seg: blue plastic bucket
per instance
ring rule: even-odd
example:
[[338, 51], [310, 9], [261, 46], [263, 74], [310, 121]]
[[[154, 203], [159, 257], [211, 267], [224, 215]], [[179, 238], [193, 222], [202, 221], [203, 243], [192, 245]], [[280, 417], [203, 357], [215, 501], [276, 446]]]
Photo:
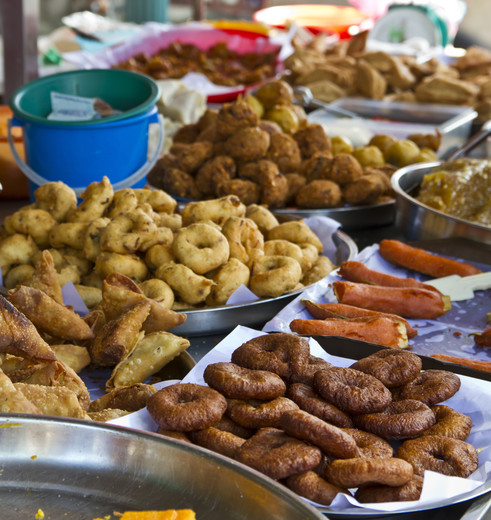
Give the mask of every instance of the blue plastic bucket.
[[[115, 190], [130, 187], [144, 187], [146, 180], [146, 176], [158, 160], [164, 139], [163, 119], [158, 113], [156, 105], [144, 113], [123, 119], [90, 125], [57, 125], [52, 122], [46, 123], [30, 121], [15, 116], [8, 123], [8, 138], [12, 154], [19, 167], [29, 180], [31, 194], [39, 186], [50, 181], [62, 181], [71, 187], [79, 194], [92, 182], [102, 180], [103, 176], [107, 176]], [[22, 159], [15, 148], [11, 131], [12, 126], [22, 126], [26, 161]], [[159, 124], [159, 139], [154, 151], [148, 159], [148, 146], [149, 126], [154, 123]]]

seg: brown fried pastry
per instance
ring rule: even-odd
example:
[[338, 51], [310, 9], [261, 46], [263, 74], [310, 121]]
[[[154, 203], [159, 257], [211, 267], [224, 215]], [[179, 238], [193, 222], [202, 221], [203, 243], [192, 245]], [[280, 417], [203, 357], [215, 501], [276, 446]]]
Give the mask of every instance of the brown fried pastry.
[[62, 292], [53, 258], [49, 250], [43, 250], [39, 259], [35, 266], [35, 270], [32, 276], [29, 280], [26, 285], [30, 286], [43, 292], [52, 298], [58, 303], [64, 305]]
[[47, 333], [51, 336], [68, 340], [85, 340], [93, 338], [93, 332], [84, 320], [71, 309], [60, 304], [48, 295], [37, 289], [25, 286], [20, 287], [9, 291], [9, 299], [14, 306], [21, 312], [40, 330]]
[[468, 82], [444, 76], [435, 75], [425, 79], [415, 88], [415, 93], [417, 101], [421, 102], [453, 104], [462, 105], [471, 104], [479, 93], [479, 87]]
[[54, 361], [56, 356], [49, 345], [43, 340], [32, 323], [7, 300], [0, 296], [0, 352], [7, 353], [29, 359], [47, 361]]
[[363, 95], [371, 99], [382, 99], [386, 92], [387, 86], [387, 82], [383, 75], [374, 67], [365, 61], [360, 59], [357, 65], [356, 84], [358, 91]]
[[142, 383], [138, 383], [133, 385], [117, 388], [109, 392], [97, 399], [91, 402], [88, 408], [88, 413], [96, 412], [100, 412], [107, 409], [118, 409], [133, 412], [145, 407], [148, 399], [157, 390], [151, 385]]
[[32, 403], [28, 400], [20, 390], [16, 388], [12, 382], [0, 368], [0, 413], [18, 413], [41, 414], [41, 411]]

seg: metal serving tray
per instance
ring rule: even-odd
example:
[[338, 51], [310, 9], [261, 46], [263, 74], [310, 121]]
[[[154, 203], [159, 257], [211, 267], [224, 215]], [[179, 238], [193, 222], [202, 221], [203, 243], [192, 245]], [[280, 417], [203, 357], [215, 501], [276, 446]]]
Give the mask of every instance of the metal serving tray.
[[442, 164], [440, 161], [408, 166], [400, 169], [394, 173], [391, 179], [392, 186], [396, 194], [396, 224], [409, 240], [428, 240], [453, 237], [464, 237], [487, 244], [491, 244], [491, 227], [489, 227], [452, 216], [425, 205], [414, 198], [425, 174], [429, 173], [432, 169]]
[[11, 415], [0, 415], [0, 517], [4, 520], [33, 519], [40, 508], [47, 519], [91, 520], [127, 510], [194, 509], [199, 520], [236, 519], [293, 520], [326, 519], [321, 513], [280, 484], [241, 464], [199, 447], [158, 435], [98, 423], [41, 416]]
[[[172, 329], [172, 333], [181, 336], [204, 336], [223, 333], [231, 330], [239, 324], [250, 327], [261, 325], [277, 314], [280, 310], [305, 289], [301, 289], [275, 298], [262, 299], [252, 303], [212, 307], [196, 310], [184, 311], [188, 317], [184, 323]], [[337, 265], [344, 261], [352, 259], [357, 255], [358, 249], [355, 243], [347, 234], [338, 230], [333, 235], [333, 240], [337, 248], [337, 258], [330, 259]]]

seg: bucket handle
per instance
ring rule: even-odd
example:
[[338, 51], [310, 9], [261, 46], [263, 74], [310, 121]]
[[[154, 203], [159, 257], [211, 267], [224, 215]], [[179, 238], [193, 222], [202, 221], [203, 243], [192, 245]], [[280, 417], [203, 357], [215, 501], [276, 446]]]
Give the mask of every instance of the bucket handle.
[[[150, 172], [158, 159], [164, 143], [164, 119], [161, 114], [157, 114], [157, 122], [159, 126], [159, 135], [157, 144], [150, 158], [148, 158], [145, 164], [127, 178], [112, 185], [115, 191], [126, 188], [135, 184]], [[17, 164], [26, 177], [34, 183], [39, 186], [46, 183], [51, 182], [38, 174], [21, 158], [15, 147], [11, 130], [13, 126], [23, 126], [14, 124], [14, 119], [8, 119], [7, 126], [7, 136], [11, 152]], [[79, 197], [87, 187], [79, 187], [77, 188], [72, 188]]]

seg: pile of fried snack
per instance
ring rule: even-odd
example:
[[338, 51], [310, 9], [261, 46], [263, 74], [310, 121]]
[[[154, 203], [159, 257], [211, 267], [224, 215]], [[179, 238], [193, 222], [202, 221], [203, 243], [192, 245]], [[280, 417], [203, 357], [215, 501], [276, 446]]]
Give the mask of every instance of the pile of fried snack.
[[475, 46], [468, 48], [463, 56], [448, 64], [437, 57], [432, 57], [422, 63], [418, 56], [402, 55], [392, 55], [383, 51], [366, 51], [366, 43], [368, 32], [363, 32], [349, 40], [343, 41], [333, 46], [329, 45], [325, 35], [319, 35], [306, 44], [294, 40], [295, 51], [285, 59], [285, 67], [291, 73], [288, 77], [292, 84], [306, 86], [310, 88], [315, 98], [327, 102], [331, 102], [346, 96], [352, 96], [380, 100], [427, 103], [437, 103], [451, 105], [467, 105], [475, 108], [481, 121], [486, 121], [491, 116], [491, 52], [487, 49]]
[[79, 205], [74, 191], [62, 182], [46, 183], [34, 191], [35, 202], [5, 218], [0, 243], [0, 262], [5, 286], [10, 289], [29, 284], [44, 251], [51, 255], [61, 287], [71, 280], [89, 309], [93, 309], [103, 301], [104, 290], [112, 283], [107, 277], [116, 273], [134, 281], [129, 290], [139, 292], [157, 302], [169, 317], [169, 325], [176, 326], [184, 321], [185, 315], [175, 312], [187, 308], [222, 305], [241, 284], [245, 285], [259, 297], [276, 297], [320, 279], [335, 267], [327, 257], [322, 255], [323, 244], [303, 221], [279, 222], [265, 206], [242, 204], [237, 197], [229, 196], [214, 200], [190, 203], [180, 210], [175, 200], [162, 190], [127, 189], [114, 192], [108, 178], [86, 187]]
[[279, 481], [300, 495], [320, 504], [329, 505], [338, 493], [353, 494], [359, 502], [387, 502], [419, 500], [425, 470], [466, 478], [478, 468], [478, 451], [466, 440], [472, 428], [471, 417], [443, 404], [460, 389], [461, 381], [455, 374], [441, 370], [422, 370], [419, 356], [402, 349], [383, 349], [354, 363], [348, 368], [339, 367], [311, 354], [308, 340], [289, 333], [275, 333], [248, 340], [233, 351], [230, 362], [213, 363], [206, 367], [203, 377], [208, 386], [190, 383], [172, 385], [159, 390], [149, 398], [146, 407], [158, 426], [158, 433], [202, 446], [237, 460]]
[[390, 176], [399, 167], [414, 163], [434, 160], [441, 141], [440, 134], [416, 134], [400, 140], [388, 135], [375, 135], [367, 145], [354, 148], [349, 139], [338, 136], [330, 137], [319, 123], [309, 123], [305, 110], [293, 101], [293, 89], [283, 79], [266, 83], [237, 101], [224, 104], [219, 110], [209, 109], [196, 123], [185, 125], [175, 134], [171, 148], [158, 162], [148, 177], [150, 183], [176, 197], [189, 200], [202, 200], [234, 194], [245, 204], [265, 204], [271, 208], [295, 207], [304, 208], [330, 208], [346, 205], [368, 205], [392, 198]]

